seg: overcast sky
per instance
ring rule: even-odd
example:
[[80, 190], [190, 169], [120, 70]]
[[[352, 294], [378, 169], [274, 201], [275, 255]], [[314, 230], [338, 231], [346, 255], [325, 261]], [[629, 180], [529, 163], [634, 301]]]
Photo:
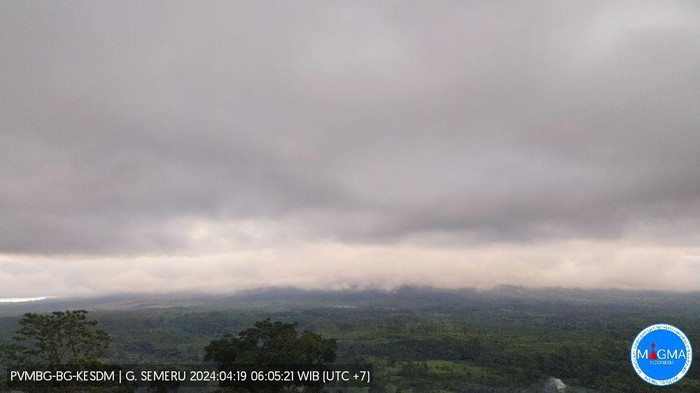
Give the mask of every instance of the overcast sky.
[[0, 297], [86, 295], [110, 292], [232, 291], [274, 284], [310, 288], [394, 288], [401, 285], [433, 285], [453, 288], [501, 285], [700, 290], [700, 4], [693, 1], [438, 1], [66, 1], [17, 1], [0, 1]]

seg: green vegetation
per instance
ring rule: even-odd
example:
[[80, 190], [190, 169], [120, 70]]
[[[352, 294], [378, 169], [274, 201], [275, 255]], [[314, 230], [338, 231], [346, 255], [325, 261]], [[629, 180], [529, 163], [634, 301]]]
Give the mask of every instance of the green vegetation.
[[7, 344], [0, 348], [2, 352], [4, 361], [15, 364], [38, 364], [46, 366], [96, 364], [103, 358], [112, 340], [108, 333], [96, 327], [97, 321], [87, 319], [87, 311], [82, 310], [74, 311], [57, 311], [47, 315], [42, 315], [34, 313], [26, 313], [19, 321], [19, 327], [13, 339], [13, 343]]
[[236, 364], [269, 366], [280, 365], [309, 365], [318, 366], [334, 361], [336, 357], [336, 341], [332, 339], [324, 339], [319, 335], [305, 330], [300, 336], [296, 331], [296, 323], [273, 322], [268, 319], [255, 323], [253, 327], [249, 328], [235, 336], [228, 334], [221, 338], [213, 340], [210, 344], [205, 347], [205, 360], [213, 360], [223, 367]]
[[[370, 363], [374, 366], [374, 392], [387, 393], [427, 392], [454, 393], [479, 392], [543, 392], [542, 387], [552, 378], [559, 378], [569, 387], [565, 392], [655, 392], [659, 390], [643, 381], [633, 372], [629, 359], [630, 344], [640, 330], [653, 323], [666, 322], [682, 328], [693, 344], [700, 342], [700, 297], [695, 294], [674, 295], [657, 293], [546, 291], [509, 290], [498, 292], [454, 292], [413, 289], [390, 293], [307, 294], [263, 297], [243, 302], [238, 298], [218, 298], [202, 304], [179, 306], [171, 304], [164, 308], [95, 310], [91, 313], [115, 340], [105, 357], [108, 363], [199, 363], [206, 357], [221, 363], [226, 357], [219, 352], [220, 348], [235, 348], [238, 353], [246, 353], [245, 340], [277, 331], [291, 343], [303, 336], [296, 333], [296, 326], [317, 343], [327, 342], [322, 337], [335, 338], [337, 345], [336, 364]], [[664, 389], [665, 392], [700, 392], [700, 367], [696, 360], [683, 381]], [[253, 350], [242, 358], [228, 358], [243, 362], [252, 359], [273, 359]], [[17, 325], [17, 319], [0, 317], [0, 331]], [[277, 348], [285, 352], [288, 344], [283, 340]], [[313, 357], [324, 363], [332, 358]], [[263, 322], [267, 317], [280, 323]]]
[[[16, 331], [11, 342], [0, 345], [0, 365], [12, 365], [13, 369], [28, 370], [34, 369], [49, 370], [65, 367], [75, 370], [84, 370], [99, 366], [102, 361], [112, 340], [111, 336], [105, 331], [97, 327], [97, 320], [87, 320], [87, 310], [56, 311], [46, 315], [27, 313], [18, 321]], [[50, 387], [38, 382], [22, 385], [22, 391], [27, 393], [38, 392], [77, 392], [77, 385], [67, 381]], [[127, 392], [131, 390], [127, 387], [116, 386], [101, 388], [80, 388], [81, 392]], [[0, 387], [6, 383], [3, 369]]]
[[[205, 347], [205, 360], [212, 360], [216, 362], [220, 370], [234, 370], [241, 366], [253, 366], [257, 369], [291, 366], [295, 367], [295, 371], [304, 370], [322, 370], [325, 364], [333, 362], [336, 357], [336, 341], [332, 339], [324, 339], [320, 335], [307, 331], [297, 335], [295, 323], [271, 322], [267, 319], [255, 323], [253, 327], [249, 328], [235, 336], [228, 334], [212, 341]], [[284, 391], [300, 391], [294, 389], [303, 388], [303, 392], [320, 391], [321, 383], [311, 384], [298, 384], [281, 381], [273, 381], [261, 383], [248, 380], [244, 386], [247, 390], [273, 393]], [[223, 387], [234, 385], [230, 383], [220, 383]]]

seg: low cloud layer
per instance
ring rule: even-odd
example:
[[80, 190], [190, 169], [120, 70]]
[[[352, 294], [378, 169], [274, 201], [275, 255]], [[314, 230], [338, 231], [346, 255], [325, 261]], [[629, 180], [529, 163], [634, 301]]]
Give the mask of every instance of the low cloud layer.
[[[31, 296], [27, 284], [65, 293], [135, 290], [159, 291], [212, 288], [197, 266], [205, 265], [224, 273], [216, 291], [266, 285], [394, 287], [409, 282], [452, 287], [501, 284], [638, 287], [634, 266], [663, 266], [671, 274], [659, 289], [696, 289], [700, 284], [697, 255], [700, 233], [700, 7], [693, 2], [559, 2], [502, 4], [491, 2], [302, 2], [278, 3], [242, 2], [140, 2], [0, 3], [0, 103], [0, 296]], [[171, 274], [163, 279], [151, 273], [167, 265]], [[677, 285], [672, 274], [684, 275]]]
[[0, 285], [4, 292], [14, 297], [49, 296], [85, 296], [123, 292], [152, 293], [194, 291], [213, 293], [227, 293], [264, 286], [275, 286], [333, 290], [374, 288], [392, 290], [405, 285], [453, 288], [489, 288], [495, 285], [520, 285], [549, 287], [610, 288], [685, 291], [697, 291], [697, 278], [700, 273], [700, 248], [651, 247], [644, 245], [573, 241], [547, 246], [486, 246], [469, 249], [440, 249], [406, 245], [398, 246], [347, 245], [336, 243], [318, 243], [301, 246], [226, 252], [217, 254], [139, 257], [73, 258], [59, 262], [53, 257], [1, 257]]

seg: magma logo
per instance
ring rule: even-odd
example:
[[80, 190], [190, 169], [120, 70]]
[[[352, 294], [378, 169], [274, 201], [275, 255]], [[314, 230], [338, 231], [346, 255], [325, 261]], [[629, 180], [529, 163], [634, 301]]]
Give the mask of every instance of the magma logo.
[[657, 386], [663, 386], [672, 384], [680, 380], [689, 370], [692, 360], [692, 350], [689, 340], [681, 330], [671, 325], [665, 324], [656, 324], [648, 327], [640, 332], [634, 340], [631, 350], [631, 361], [636, 372], [644, 381]]

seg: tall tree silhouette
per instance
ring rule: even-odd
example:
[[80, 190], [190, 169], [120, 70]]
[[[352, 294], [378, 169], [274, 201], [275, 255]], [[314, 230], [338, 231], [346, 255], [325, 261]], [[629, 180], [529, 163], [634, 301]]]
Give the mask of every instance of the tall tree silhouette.
[[96, 326], [98, 321], [87, 319], [87, 311], [83, 310], [67, 311], [54, 312], [48, 315], [43, 315], [32, 313], [26, 313], [19, 322], [20, 326], [16, 333], [12, 344], [5, 346], [5, 359], [17, 364], [39, 364], [49, 366], [55, 366], [67, 364], [76, 365], [94, 364], [99, 362], [104, 355], [112, 340], [109, 334]]
[[[335, 339], [325, 339], [320, 335], [307, 331], [298, 334], [296, 330], [296, 323], [272, 322], [267, 319], [255, 323], [254, 326], [240, 333], [236, 336], [230, 334], [212, 341], [205, 348], [205, 360], [212, 360], [216, 362], [221, 370], [228, 370], [244, 368], [250, 370], [272, 370], [276, 368], [284, 370], [321, 370], [329, 363], [335, 361], [337, 346]], [[248, 376], [247, 381], [234, 383], [221, 383], [220, 386], [238, 386], [242, 391], [257, 392], [279, 392], [285, 389], [298, 389], [302, 391], [317, 391], [321, 384], [302, 383], [297, 380], [293, 381], [269, 381], [254, 381]]]

